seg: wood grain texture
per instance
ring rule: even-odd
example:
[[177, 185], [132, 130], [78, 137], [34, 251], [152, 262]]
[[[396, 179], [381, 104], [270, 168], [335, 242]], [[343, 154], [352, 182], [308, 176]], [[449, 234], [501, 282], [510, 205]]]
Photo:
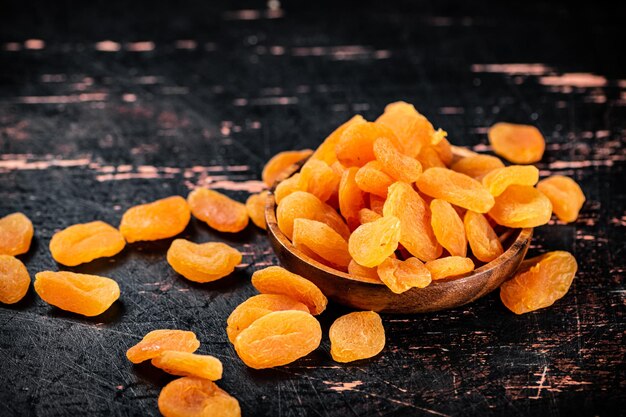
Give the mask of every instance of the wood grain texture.
[[[34, 221], [35, 239], [30, 252], [21, 257], [30, 272], [63, 269], [114, 277], [123, 295], [105, 315], [87, 320], [47, 306], [31, 291], [19, 305], [0, 307], [0, 416], [157, 415], [158, 390], [172, 378], [148, 365], [132, 366], [123, 353], [151, 329], [168, 327], [194, 330], [202, 343], [199, 352], [214, 355], [224, 361], [224, 377], [218, 385], [238, 398], [245, 416], [332, 416], [617, 415], [626, 403], [624, 295], [626, 200], [623, 184], [626, 149], [625, 73], [621, 60], [622, 24], [620, 14], [592, 3], [574, 8], [563, 2], [523, 2], [516, 6], [494, 1], [417, 3], [310, 2], [269, 10], [266, 1], [222, 2], [118, 2], [75, 4], [71, 2], [3, 2], [0, 23], [0, 216], [20, 209]], [[265, 236], [252, 225], [238, 235], [218, 234], [194, 220], [181, 236], [199, 242], [219, 239], [243, 251], [245, 264], [226, 280], [203, 285], [186, 282], [166, 265], [165, 254], [171, 240], [130, 245], [116, 257], [72, 268], [56, 266], [47, 249], [52, 233], [72, 224], [99, 219], [116, 225], [128, 207], [204, 185], [219, 189], [242, 202], [250, 191], [261, 189], [260, 174], [263, 163], [279, 150], [316, 147], [332, 129], [357, 112], [373, 120], [389, 101], [409, 100], [456, 144], [469, 146], [476, 152], [490, 152], [485, 129], [498, 121], [536, 124], [549, 142], [540, 167], [542, 177], [552, 172], [574, 177], [588, 197], [578, 222], [566, 225], [556, 222], [535, 230], [530, 256], [554, 249], [571, 251], [581, 264], [570, 293], [550, 308], [518, 317], [503, 307], [496, 292], [469, 305], [448, 311], [411, 316], [383, 315], [388, 344], [379, 357], [343, 366], [330, 360], [328, 338], [312, 355], [280, 369], [253, 372], [238, 360], [224, 330], [226, 318], [236, 305], [255, 293], [248, 280], [254, 270], [278, 262]], [[348, 310], [333, 304], [320, 318], [325, 335], [334, 318]]]

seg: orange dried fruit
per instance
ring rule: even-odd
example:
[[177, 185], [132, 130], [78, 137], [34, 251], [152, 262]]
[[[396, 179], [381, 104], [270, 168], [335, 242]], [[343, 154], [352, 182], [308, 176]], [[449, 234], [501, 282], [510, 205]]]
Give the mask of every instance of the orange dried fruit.
[[200, 220], [205, 222], [212, 228], [221, 232], [226, 232], [235, 233], [245, 229], [248, 224], [249, 219], [246, 206], [218, 192], [204, 188], [197, 188], [190, 193], [187, 198], [192, 214]]
[[335, 148], [337, 158], [342, 165], [346, 167], [356, 166], [360, 167], [375, 159], [373, 148], [374, 143], [378, 138], [383, 137], [387, 138], [399, 147], [401, 146], [392, 130], [384, 125], [369, 122], [363, 123], [356, 123], [350, 126], [344, 131]]
[[339, 187], [339, 194], [338, 194], [340, 213], [346, 219], [347, 223], [351, 229], [355, 228], [361, 223], [359, 219], [359, 210], [366, 208], [366, 194], [358, 186], [355, 179], [357, 173], [359, 169], [355, 167], [352, 167], [345, 170], [342, 175]]
[[442, 161], [434, 147], [427, 145], [428, 146], [423, 146], [416, 158], [421, 164], [424, 171], [434, 167], [438, 167], [445, 168], [446, 164]]
[[246, 209], [249, 217], [257, 227], [266, 230], [265, 212], [265, 208], [268, 194], [268, 191], [264, 191], [260, 193], [251, 194], [246, 201]]
[[323, 161], [314, 159], [310, 159], [302, 168], [300, 172], [298, 187], [301, 190], [309, 192], [319, 198], [321, 202], [326, 202], [333, 194], [337, 193], [341, 177], [336, 171]]
[[377, 271], [377, 267], [371, 268], [365, 267], [357, 263], [353, 260], [351, 260], [348, 266], [348, 271], [350, 275], [356, 277], [360, 280], [364, 280], [372, 282], [381, 282]]
[[381, 318], [376, 312], [370, 311], [364, 311], [350, 313], [340, 317], [332, 324], [329, 330], [329, 335], [331, 346], [330, 352], [334, 361], [344, 363], [374, 357], [382, 351], [385, 345], [385, 333]]
[[392, 258], [388, 258], [377, 267], [377, 272], [380, 279], [393, 293], [400, 294], [412, 288], [424, 288], [430, 284], [432, 280], [430, 272], [419, 259], [412, 257], [403, 261]]
[[503, 168], [506, 167], [501, 160], [495, 156], [480, 154], [474, 155], [462, 158], [451, 166], [451, 169], [455, 171], [466, 175], [478, 180], [480, 180], [488, 173], [496, 169]]
[[170, 374], [180, 376], [194, 376], [214, 381], [221, 379], [223, 370], [222, 364], [220, 360], [210, 355], [201, 355], [188, 352], [184, 352], [172, 350], [167, 350], [151, 360], [152, 365], [165, 371]]
[[453, 256], [465, 257], [467, 253], [467, 241], [464, 224], [459, 215], [450, 203], [443, 200], [435, 199], [430, 202], [431, 218], [431, 225], [438, 242]]
[[540, 161], [543, 155], [545, 148], [545, 140], [542, 134], [536, 127], [528, 125], [505, 123], [497, 123], [489, 129], [488, 134], [489, 141], [495, 153], [513, 163], [518, 164], [528, 164]]
[[425, 266], [431, 273], [432, 280], [437, 280], [452, 277], [454, 277], [468, 273], [474, 270], [474, 262], [469, 258], [454, 256], [449, 256], [433, 260], [426, 263]]
[[22, 262], [13, 256], [0, 254], [0, 303], [9, 304], [14, 304], [21, 300], [26, 294], [31, 282], [29, 274], [26, 268]]
[[383, 165], [378, 161], [371, 161], [359, 168], [355, 176], [355, 181], [358, 187], [363, 191], [382, 197], [386, 197], [388, 188], [393, 183], [393, 179], [383, 171]]
[[292, 242], [295, 247], [300, 248], [303, 246], [311, 251], [332, 265], [342, 270], [346, 269], [351, 259], [350, 253], [348, 251], [348, 242], [329, 226], [324, 223], [313, 220], [300, 218], [294, 220]]
[[476, 212], [483, 213], [487, 212], [494, 206], [494, 198], [489, 192], [481, 183], [466, 175], [444, 168], [435, 167], [425, 171], [419, 178], [416, 184], [420, 191], [432, 197], [444, 200], [450, 203]]
[[439, 158], [446, 167], [451, 165], [453, 160], [454, 156], [450, 142], [444, 137], [448, 133], [439, 129], [435, 132], [434, 137], [439, 135], [440, 139], [436, 143], [432, 143], [431, 145], [437, 154]]
[[549, 306], [564, 296], [568, 291], [577, 271], [577, 262], [573, 255], [564, 251], [554, 251], [531, 259], [525, 260], [520, 267], [514, 277], [502, 284], [500, 288], [500, 298], [507, 308], [517, 314], [522, 314]]
[[158, 406], [159, 410], [164, 417], [241, 417], [241, 412], [238, 401], [220, 388], [213, 382], [206, 379], [194, 377], [184, 377], [175, 380], [167, 384], [162, 390], [158, 399]]
[[130, 362], [137, 364], [157, 357], [166, 351], [173, 351], [193, 353], [199, 348], [200, 343], [193, 332], [181, 330], [160, 329], [151, 331], [144, 336], [141, 341], [127, 350], [126, 355]]
[[310, 281], [279, 266], [271, 266], [254, 272], [251, 281], [253, 286], [260, 292], [266, 294], [280, 294], [288, 296], [306, 305], [312, 314], [317, 315], [325, 310], [328, 300], [317, 286]]
[[319, 346], [322, 335], [320, 324], [312, 315], [306, 312], [294, 310], [272, 312], [263, 316], [255, 321], [238, 335], [235, 340], [234, 346], [238, 355], [247, 366], [256, 369], [262, 369], [285, 365], [307, 355]]
[[199, 244], [183, 239], [176, 239], [172, 243], [167, 253], [167, 261], [174, 270], [189, 280], [202, 283], [210, 282], [224, 277], [232, 273], [237, 265], [241, 263], [242, 255], [238, 250], [220, 242], [210, 242]]
[[122, 251], [126, 243], [124, 237], [120, 231], [107, 223], [100, 221], [95, 221], [87, 223], [72, 225], [54, 234], [51, 239], [49, 247], [53, 258], [59, 263], [68, 266], [74, 266], [84, 263], [90, 262], [95, 259], [105, 257], [110, 257], [115, 255]]
[[411, 183], [415, 182], [422, 172], [422, 166], [417, 160], [402, 153], [391, 140], [385, 137], [380, 137], [374, 141], [373, 149], [376, 160], [380, 162], [384, 172], [396, 180]]
[[359, 224], [369, 223], [379, 219], [383, 216], [372, 210], [367, 208], [364, 208], [358, 211], [358, 218]]
[[495, 200], [495, 205], [489, 212], [489, 216], [499, 224], [507, 227], [516, 228], [536, 227], [547, 223], [550, 219], [552, 211], [552, 205], [549, 199], [539, 191], [533, 187], [520, 185], [511, 185], [499, 196]]
[[349, 239], [349, 252], [353, 259], [362, 266], [371, 267], [375, 267], [381, 263], [392, 254], [397, 249], [401, 234], [400, 220], [396, 217], [390, 215], [360, 226], [353, 232]]
[[313, 154], [313, 150], [307, 149], [302, 150], [286, 151], [277, 153], [265, 165], [262, 172], [262, 179], [265, 184], [270, 187], [273, 186], [276, 179], [294, 164], [308, 157]]
[[276, 187], [274, 191], [275, 199], [276, 203], [278, 204], [287, 196], [297, 191], [303, 191], [300, 187], [300, 173], [295, 173], [294, 175], [280, 182]]
[[464, 218], [464, 225], [467, 238], [473, 254], [477, 259], [483, 262], [490, 262], [495, 259], [503, 253], [503, 248], [500, 240], [484, 215], [470, 211], [466, 211]]
[[386, 201], [386, 197], [384, 197], [378, 196], [374, 194], [370, 194], [369, 197], [369, 208], [374, 212], [378, 214], [379, 214], [382, 218], [384, 205]]
[[403, 102], [395, 102], [386, 106], [384, 112], [376, 121], [376, 123], [387, 126], [392, 129], [401, 144], [404, 153], [412, 157], [416, 157], [423, 146], [430, 144], [435, 131], [431, 123], [422, 115], [417, 111], [413, 105]]
[[310, 159], [316, 159], [321, 160], [330, 165], [334, 164], [337, 160], [335, 149], [345, 130], [349, 127], [356, 124], [366, 123], [366, 121], [361, 115], [356, 115], [340, 126], [328, 136], [312, 155]]
[[494, 196], [498, 196], [504, 192], [508, 186], [516, 184], [517, 185], [534, 186], [537, 182], [539, 178], [539, 170], [533, 166], [514, 165], [503, 168], [496, 169], [486, 174], [482, 179], [482, 183], [489, 191]]
[[86, 316], [96, 316], [106, 311], [120, 296], [120, 290], [118, 285], [113, 279], [97, 276], [63, 271], [57, 272], [45, 271], [37, 273], [34, 285], [35, 291], [45, 302], [61, 309]]
[[585, 197], [583, 192], [579, 185], [571, 178], [559, 175], [555, 175], [542, 180], [537, 185], [537, 189], [549, 198], [552, 204], [552, 208], [558, 219], [566, 223], [574, 222], [577, 218], [580, 210], [585, 202]]
[[157, 240], [172, 237], [182, 232], [186, 227], [190, 219], [190, 210], [186, 200], [179, 196], [173, 196], [149, 203], [132, 207], [125, 212], [122, 218], [119, 229], [127, 242]]
[[8, 215], [0, 219], [0, 255], [6, 255], [15, 256], [28, 252], [34, 232], [33, 224], [28, 217], [21, 213], [17, 212]]

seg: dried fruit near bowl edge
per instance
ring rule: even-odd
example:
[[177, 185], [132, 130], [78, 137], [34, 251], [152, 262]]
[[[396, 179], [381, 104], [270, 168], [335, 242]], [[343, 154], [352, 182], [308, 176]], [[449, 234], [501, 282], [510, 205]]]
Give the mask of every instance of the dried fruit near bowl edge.
[[18, 212], [0, 218], [0, 254], [14, 256], [28, 252], [34, 232], [33, 224], [28, 217], [23, 214]]
[[210, 380], [196, 377], [184, 377], [175, 380], [167, 384], [162, 390], [158, 399], [158, 406], [159, 410], [164, 417], [241, 417], [241, 411], [238, 401]]
[[49, 248], [54, 259], [59, 263], [68, 266], [74, 266], [91, 261], [98, 258], [114, 256], [123, 250], [126, 244], [124, 237], [120, 231], [107, 223], [100, 221], [94, 221], [92, 222], [72, 225], [54, 234], [50, 242]]
[[22, 262], [18, 259], [9, 255], [0, 255], [0, 303], [9, 304], [13, 304], [20, 301], [26, 294], [30, 285], [31, 280], [28, 271]]
[[242, 255], [238, 250], [220, 242], [210, 242], [198, 244], [184, 239], [176, 239], [172, 243], [167, 253], [167, 261], [174, 270], [189, 280], [197, 282], [204, 283], [216, 280], [231, 274], [242, 259]]
[[136, 364], [157, 357], [165, 351], [170, 350], [192, 353], [199, 349], [200, 343], [193, 332], [181, 330], [160, 329], [151, 331], [144, 336], [142, 340], [127, 350], [126, 355], [129, 361]]

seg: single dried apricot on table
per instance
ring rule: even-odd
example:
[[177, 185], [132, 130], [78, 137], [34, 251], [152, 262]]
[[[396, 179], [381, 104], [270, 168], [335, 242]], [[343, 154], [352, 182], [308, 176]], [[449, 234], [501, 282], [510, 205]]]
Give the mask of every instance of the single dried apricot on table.
[[437, 240], [451, 255], [465, 257], [467, 253], [467, 241], [463, 222], [456, 211], [451, 204], [443, 200], [435, 199], [430, 202], [431, 218], [431, 225]]
[[495, 153], [513, 163], [520, 164], [528, 164], [538, 162], [542, 158], [545, 148], [545, 140], [542, 134], [536, 127], [528, 125], [505, 123], [497, 123], [489, 129], [488, 134], [489, 141]]
[[268, 193], [268, 191], [264, 191], [256, 194], [251, 194], [246, 201], [246, 207], [248, 214], [250, 218], [256, 226], [266, 231], [265, 209]]
[[220, 242], [210, 242], [199, 244], [183, 239], [176, 239], [172, 243], [167, 253], [167, 260], [174, 270], [188, 279], [192, 281], [204, 283], [216, 280], [231, 274], [242, 259], [242, 255], [238, 250]]
[[122, 251], [126, 243], [124, 237], [119, 230], [101, 220], [87, 223], [72, 225], [54, 234], [49, 245], [52, 256], [58, 263], [68, 266], [75, 266], [82, 263], [86, 263], [98, 258], [113, 256]]
[[157, 357], [162, 353], [169, 350], [192, 353], [199, 349], [200, 343], [193, 332], [181, 330], [160, 329], [151, 331], [144, 336], [141, 341], [127, 350], [126, 355], [129, 361], [136, 364]]
[[313, 151], [309, 149], [303, 149], [305, 150], [285, 151], [281, 152], [273, 156], [265, 165], [262, 172], [262, 179], [265, 184], [270, 187], [273, 186], [277, 178], [286, 170], [296, 163], [308, 157], [313, 154]]
[[262, 369], [285, 365], [307, 355], [319, 346], [322, 334], [319, 322], [309, 313], [296, 310], [283, 310], [269, 313], [256, 320], [236, 337], [234, 345], [237, 354], [247, 366], [256, 369]]
[[470, 211], [466, 211], [464, 218], [464, 225], [467, 238], [473, 255], [479, 260], [483, 262], [490, 262], [499, 256], [503, 253], [503, 248], [500, 240], [484, 215]]
[[331, 165], [337, 161], [337, 158], [335, 149], [338, 142], [346, 129], [355, 124], [365, 123], [367, 121], [360, 115], [356, 115], [344, 123], [329, 135], [315, 151], [311, 157], [311, 159], [316, 159], [321, 160]]
[[355, 181], [357, 185], [361, 190], [384, 198], [387, 196], [388, 189], [393, 183], [393, 179], [383, 171], [383, 165], [378, 161], [371, 161], [359, 168], [355, 175]]
[[425, 264], [426, 268], [430, 271], [432, 280], [437, 280], [462, 275], [470, 272], [474, 270], [474, 264], [472, 260], [468, 258], [456, 256], [448, 256], [430, 261]]
[[568, 177], [559, 175], [555, 175], [542, 180], [537, 185], [537, 189], [549, 198], [552, 204], [552, 208], [558, 219], [566, 223], [572, 222], [576, 220], [581, 209], [585, 201], [585, 197], [581, 188], [575, 181]]
[[350, 228], [354, 229], [361, 223], [359, 220], [359, 211], [367, 206], [365, 192], [358, 187], [355, 178], [359, 169], [355, 167], [352, 167], [345, 170], [342, 175], [339, 187], [339, 192], [338, 196], [339, 200], [339, 206], [341, 215], [345, 218], [347, 223]]
[[183, 231], [189, 222], [190, 218], [190, 210], [186, 200], [179, 196], [173, 196], [146, 204], [135, 206], [128, 209], [124, 214], [121, 221], [119, 229], [126, 241], [130, 243], [138, 241], [147, 241], [163, 239], [175, 236]]
[[162, 390], [158, 399], [158, 406], [159, 410], [164, 417], [241, 417], [241, 412], [238, 401], [216, 385], [215, 383], [207, 379], [192, 377], [184, 377], [175, 380], [167, 384]]
[[495, 169], [504, 168], [505, 166], [501, 160], [495, 156], [480, 154], [465, 157], [459, 160], [451, 166], [452, 170], [466, 175], [478, 180], [480, 180], [487, 174]]
[[0, 219], [0, 255], [6, 255], [15, 256], [28, 252], [34, 232], [33, 224], [28, 217], [21, 213], [17, 212], [8, 215]]
[[376, 140], [382, 137], [389, 139], [394, 144], [399, 147], [401, 146], [398, 140], [392, 130], [384, 125], [371, 122], [357, 123], [350, 126], [344, 131], [335, 148], [337, 158], [342, 165], [346, 167], [356, 166], [360, 167], [375, 159], [373, 147]]
[[522, 314], [549, 306], [566, 294], [569, 289], [577, 271], [577, 261], [569, 252], [561, 251], [554, 251], [531, 259], [525, 260], [520, 267], [514, 277], [502, 284], [500, 288], [500, 298], [507, 308], [517, 314]]
[[317, 315], [325, 310], [328, 300], [317, 286], [310, 281], [279, 266], [271, 266], [264, 269], [260, 270], [254, 272], [251, 279], [252, 285], [260, 292], [266, 294], [280, 294], [288, 296], [306, 305], [312, 314]]
[[550, 201], [546, 196], [536, 189], [529, 186], [515, 185], [511, 185], [499, 196], [495, 200], [495, 204], [489, 212], [489, 216], [499, 224], [505, 226], [513, 228], [525, 228], [536, 227], [548, 223], [550, 219], [552, 211], [552, 205]]
[[311, 159], [305, 163], [300, 172], [298, 188], [314, 195], [324, 202], [330, 199], [332, 195], [337, 193], [341, 177], [341, 174], [336, 171], [323, 161]]
[[393, 293], [400, 294], [412, 288], [424, 288], [430, 284], [432, 280], [430, 272], [419, 259], [412, 257], [403, 261], [392, 258], [388, 258], [377, 267], [377, 272], [380, 279]]
[[37, 273], [34, 288], [38, 295], [47, 303], [61, 309], [86, 316], [96, 316], [106, 311], [120, 296], [120, 290], [118, 284], [112, 279], [93, 275], [81, 274], [63, 271], [57, 272], [46, 271]]
[[489, 191], [494, 196], [498, 196], [504, 192], [509, 185], [517, 185], [534, 186], [537, 182], [539, 178], [539, 172], [537, 168], [533, 166], [514, 165], [503, 168], [496, 169], [485, 175], [482, 179], [482, 183]]
[[348, 242], [329, 226], [324, 223], [308, 219], [299, 218], [294, 221], [293, 237], [292, 241], [295, 247], [299, 248], [304, 247], [308, 249], [328, 263], [340, 269], [345, 270], [352, 259], [348, 250]]
[[229, 198], [225, 195], [215, 191], [204, 188], [197, 188], [188, 195], [187, 200], [192, 213], [196, 218], [207, 223], [212, 228], [221, 232], [228, 232], [235, 233], [244, 229], [248, 224], [249, 219], [247, 210], [245, 205]]
[[422, 165], [415, 159], [402, 153], [391, 140], [385, 137], [380, 137], [374, 141], [373, 149], [376, 160], [380, 162], [384, 172], [396, 180], [411, 183], [415, 182], [422, 172]]
[[353, 232], [349, 239], [349, 253], [356, 262], [365, 267], [374, 267], [380, 264], [396, 250], [401, 236], [401, 231], [400, 220], [394, 216], [385, 216], [372, 222], [361, 225]]
[[21, 300], [26, 294], [30, 285], [31, 280], [27, 270], [23, 263], [15, 257], [7, 255], [0, 255], [0, 303], [9, 304], [14, 304]]
[[151, 360], [152, 365], [165, 371], [170, 374], [180, 376], [194, 376], [211, 380], [213, 381], [221, 379], [223, 368], [221, 361], [213, 356], [196, 354], [188, 352], [184, 352], [172, 350], [167, 350]]
[[401, 144], [404, 153], [412, 157], [416, 157], [423, 146], [430, 144], [435, 131], [432, 125], [427, 119], [416, 110], [414, 106], [405, 102], [395, 102], [386, 106], [384, 113], [375, 122], [387, 126], [392, 129]]
[[363, 311], [350, 313], [340, 317], [332, 324], [329, 330], [329, 336], [331, 344], [330, 352], [334, 361], [343, 363], [370, 358], [376, 355], [382, 351], [385, 345], [385, 333], [380, 316], [376, 313], [372, 311]]

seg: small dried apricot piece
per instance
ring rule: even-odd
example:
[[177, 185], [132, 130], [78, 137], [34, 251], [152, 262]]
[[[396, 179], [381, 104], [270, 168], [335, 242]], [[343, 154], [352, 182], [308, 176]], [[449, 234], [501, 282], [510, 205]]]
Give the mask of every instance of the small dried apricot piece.
[[343, 166], [348, 167], [355, 166], [360, 167], [375, 159], [373, 147], [374, 143], [378, 138], [383, 137], [387, 138], [399, 147], [401, 146], [392, 130], [384, 125], [369, 122], [357, 123], [350, 126], [344, 131], [335, 148], [337, 158]]
[[365, 267], [357, 263], [353, 260], [351, 260], [348, 266], [348, 270], [349, 274], [360, 279], [360, 280], [364, 280], [372, 282], [381, 282], [376, 267], [372, 268]]
[[261, 317], [274, 311], [293, 310], [303, 311], [309, 313], [310, 311], [306, 305], [286, 295], [276, 294], [261, 294], [251, 297], [236, 307], [227, 319], [227, 326], [226, 330], [229, 340], [234, 344], [236, 338], [242, 331], [248, 327], [255, 321]]
[[330, 352], [334, 361], [344, 363], [374, 357], [382, 351], [385, 345], [385, 333], [381, 318], [376, 312], [370, 311], [364, 311], [350, 313], [340, 317], [332, 324], [329, 330], [329, 336], [331, 344]]
[[433, 138], [440, 137], [440, 139], [431, 145], [439, 157], [442, 162], [446, 167], [450, 166], [454, 158], [454, 156], [450, 142], [444, 137], [448, 133], [439, 129], [434, 133]]
[[134, 206], [128, 209], [124, 214], [121, 221], [119, 229], [127, 242], [157, 240], [172, 237], [182, 232], [186, 227], [190, 219], [190, 210], [186, 200], [179, 196], [173, 196], [146, 204]]
[[199, 348], [200, 343], [193, 332], [181, 330], [160, 329], [151, 331], [144, 336], [141, 341], [127, 350], [126, 355], [129, 361], [136, 364], [159, 356], [164, 352], [169, 350], [193, 353]]
[[341, 177], [336, 171], [323, 161], [314, 159], [310, 159], [302, 168], [300, 172], [298, 188], [314, 195], [324, 202], [328, 201], [333, 194], [337, 193]]
[[384, 197], [378, 196], [374, 194], [370, 194], [369, 197], [369, 208], [374, 212], [378, 214], [382, 217], [383, 213], [384, 205], [386, 201], [386, 197]]
[[364, 208], [358, 211], [358, 218], [359, 224], [369, 223], [379, 219], [383, 216], [372, 210], [367, 208]]
[[199, 244], [183, 239], [176, 239], [172, 243], [167, 253], [167, 261], [175, 271], [191, 281], [204, 283], [214, 281], [231, 274], [242, 259], [242, 255], [238, 250], [220, 242], [210, 242]]
[[528, 125], [505, 123], [497, 123], [489, 129], [488, 134], [489, 141], [495, 153], [513, 163], [518, 164], [528, 164], [540, 161], [543, 155], [545, 148], [545, 140], [542, 134], [536, 127]]
[[238, 355], [247, 366], [256, 369], [262, 369], [285, 365], [307, 355], [319, 346], [322, 334], [319, 322], [310, 313], [294, 310], [272, 312], [263, 316], [255, 321], [238, 335], [235, 340], [234, 346]]
[[450, 256], [448, 257], [443, 257], [426, 263], [425, 266], [431, 273], [432, 280], [437, 280], [457, 276], [468, 273], [474, 270], [474, 262], [469, 258], [454, 256]]
[[495, 259], [503, 253], [503, 248], [500, 240], [484, 215], [470, 211], [466, 211], [464, 218], [464, 225], [467, 238], [473, 254], [477, 259], [483, 262], [490, 262]]
[[467, 253], [467, 241], [463, 222], [456, 211], [451, 204], [443, 200], [435, 199], [430, 202], [431, 218], [431, 225], [438, 242], [453, 256], [465, 257]]
[[300, 187], [300, 173], [295, 173], [294, 175], [280, 182], [276, 187], [274, 191], [275, 200], [278, 205], [284, 198], [293, 193], [297, 191], [303, 191]]
[[500, 289], [500, 296], [502, 301], [507, 308], [517, 314], [522, 314], [549, 306], [564, 296], [568, 291], [577, 271], [577, 261], [569, 252], [561, 251], [553, 251], [537, 257], [524, 261], [513, 278], [503, 283]]
[[251, 194], [246, 201], [246, 207], [249, 217], [257, 227], [266, 230], [265, 212], [265, 208], [268, 194], [268, 191], [264, 191], [256, 194]]
[[430, 272], [419, 259], [412, 257], [404, 261], [392, 258], [388, 258], [377, 267], [377, 272], [380, 279], [393, 293], [400, 294], [412, 288], [424, 288], [430, 284], [432, 280]]
[[494, 196], [498, 196], [504, 192], [508, 186], [516, 184], [517, 185], [534, 186], [537, 182], [539, 178], [539, 170], [533, 166], [514, 165], [503, 168], [496, 169], [486, 174], [482, 179], [482, 183], [489, 191]]
[[213, 382], [206, 379], [194, 377], [184, 377], [175, 380], [167, 384], [162, 390], [158, 399], [158, 406], [159, 410], [164, 417], [241, 417], [241, 412], [238, 401], [220, 388]]
[[190, 193], [187, 198], [192, 214], [200, 220], [205, 222], [212, 228], [221, 232], [226, 232], [235, 233], [244, 229], [248, 224], [249, 219], [246, 206], [218, 192], [204, 188], [197, 188]]
[[401, 236], [401, 231], [400, 220], [394, 216], [385, 216], [372, 222], [361, 225], [353, 232], [349, 239], [349, 253], [356, 262], [363, 266], [370, 267], [374, 267], [380, 264], [396, 250]]
[[382, 197], [386, 197], [388, 188], [393, 183], [393, 179], [383, 171], [382, 164], [378, 161], [371, 161], [359, 168], [355, 176], [355, 181], [358, 187], [363, 191]]
[[374, 154], [376, 158], [381, 164], [384, 172], [396, 180], [411, 183], [415, 182], [422, 172], [422, 166], [417, 160], [402, 153], [391, 140], [385, 137], [380, 137], [374, 141], [373, 148]]
[[355, 179], [357, 172], [359, 169], [355, 167], [352, 167], [345, 170], [342, 175], [339, 187], [339, 192], [338, 196], [339, 200], [339, 206], [341, 215], [345, 218], [350, 228], [354, 229], [361, 223], [359, 219], [359, 210], [366, 208], [366, 194], [358, 186]]
[[28, 271], [22, 262], [13, 256], [7, 255], [0, 255], [0, 303], [9, 304], [13, 304], [18, 302], [26, 295], [31, 281]]
[[446, 164], [442, 161], [434, 147], [427, 145], [422, 148], [416, 158], [420, 163], [424, 171], [434, 167], [438, 167], [445, 168]]
[[317, 149], [311, 157], [311, 159], [316, 159], [321, 160], [330, 165], [337, 161], [337, 158], [335, 150], [337, 144], [346, 129], [354, 124], [366, 123], [366, 120], [360, 115], [356, 115], [340, 126], [327, 137]]
[[308, 149], [303, 150], [287, 151], [280, 152], [273, 156], [265, 165], [262, 172], [262, 179], [265, 184], [270, 187], [273, 186], [277, 178], [286, 170], [296, 163], [308, 157], [313, 154], [313, 150]]
[[328, 300], [317, 286], [310, 281], [279, 266], [271, 266], [253, 273], [251, 281], [253, 286], [260, 292], [266, 294], [280, 294], [288, 296], [306, 305], [312, 314], [317, 315], [325, 310]]
[[515, 185], [511, 185], [499, 196], [495, 200], [495, 204], [489, 212], [489, 216], [499, 224], [508, 227], [515, 228], [536, 227], [547, 223], [550, 219], [552, 211], [552, 205], [549, 199], [538, 190], [529, 186]]
[[466, 175], [478, 180], [480, 180], [488, 173], [496, 169], [503, 168], [506, 167], [501, 160], [495, 156], [480, 154], [468, 156], [461, 159], [452, 165], [451, 169], [455, 171]]
[[46, 271], [37, 273], [34, 288], [38, 295], [47, 303], [61, 309], [86, 316], [96, 316], [107, 310], [120, 296], [120, 290], [118, 284], [112, 279], [93, 275], [81, 274], [63, 271], [57, 272]]
[[51, 239], [49, 247], [53, 258], [59, 263], [68, 266], [75, 266], [83, 263], [90, 262], [95, 259], [103, 257], [111, 257], [122, 251], [125, 246], [126, 242], [123, 235], [114, 227], [102, 221], [96, 221], [87, 223], [72, 225], [54, 234]]
[[17, 212], [8, 215], [0, 219], [0, 255], [6, 255], [15, 256], [28, 252], [34, 232], [33, 224], [28, 217], [21, 213]]
[[537, 189], [549, 198], [552, 204], [552, 208], [558, 219], [566, 223], [574, 222], [577, 218], [580, 210], [585, 202], [585, 197], [582, 190], [578, 184], [571, 178], [559, 175], [555, 175], [542, 180], [537, 185]]
[[422, 115], [416, 110], [414, 106], [405, 102], [395, 102], [386, 106], [384, 113], [375, 122], [390, 127], [402, 145], [403, 152], [412, 157], [416, 157], [423, 146], [430, 144], [435, 131], [431, 123]]
[[348, 249], [348, 242], [329, 226], [324, 223], [308, 219], [299, 218], [294, 220], [293, 237], [292, 241], [295, 247], [300, 248], [304, 246], [323, 259], [332, 265], [337, 267], [342, 270], [346, 269], [351, 259]]
[[494, 204], [494, 198], [484, 186], [479, 182], [466, 175], [444, 168], [434, 167], [424, 172], [419, 178], [416, 184], [420, 191], [432, 197], [447, 201], [452, 204], [480, 213], [484, 213], [490, 210]]
[[180, 376], [194, 376], [214, 381], [221, 379], [223, 370], [222, 364], [220, 360], [210, 355], [201, 355], [188, 352], [184, 352], [172, 350], [167, 350], [151, 360], [152, 365], [165, 371], [170, 374]]

